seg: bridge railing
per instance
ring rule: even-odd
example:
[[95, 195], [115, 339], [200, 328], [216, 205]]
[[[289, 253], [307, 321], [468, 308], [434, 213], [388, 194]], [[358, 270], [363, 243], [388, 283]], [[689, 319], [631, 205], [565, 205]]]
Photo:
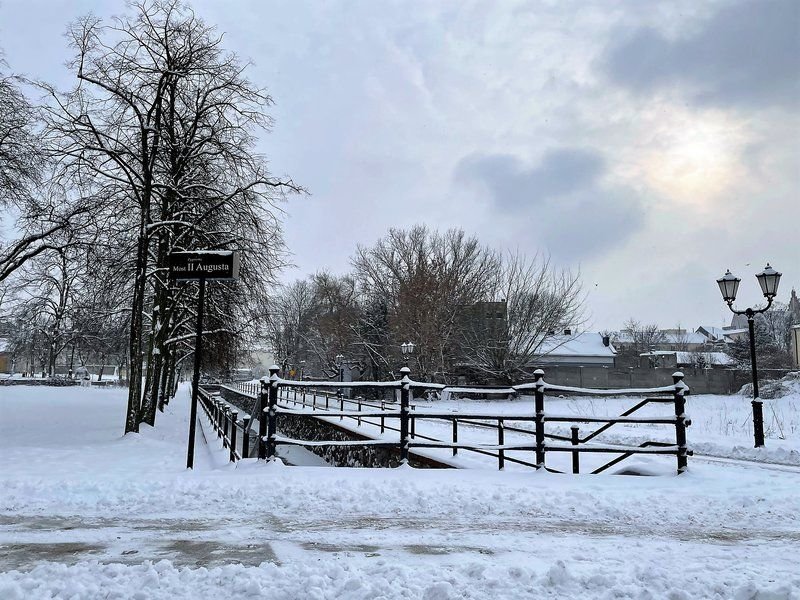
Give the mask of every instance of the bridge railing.
[[[568, 452], [572, 454], [572, 472], [580, 473], [580, 453], [619, 454], [614, 459], [592, 471], [597, 474], [635, 454], [659, 454], [676, 456], [678, 473], [685, 472], [690, 454], [686, 439], [686, 429], [691, 423], [685, 413], [685, 396], [689, 390], [680, 371], [673, 374], [673, 385], [653, 388], [610, 390], [594, 390], [547, 384], [542, 370], [536, 370], [534, 382], [510, 387], [493, 389], [494, 393], [515, 392], [533, 392], [535, 407], [533, 414], [477, 414], [412, 411], [410, 401], [412, 389], [433, 389], [468, 392], [478, 390], [413, 381], [407, 368], [401, 370], [401, 380], [388, 382], [310, 382], [280, 379], [277, 367], [272, 367], [269, 378], [261, 380], [258, 457], [272, 461], [280, 444], [309, 447], [330, 446], [382, 446], [398, 448], [401, 463], [407, 463], [411, 448], [428, 449], [450, 448], [456, 455], [459, 449], [497, 457], [499, 468], [503, 468], [506, 461], [542, 469], [554, 470], [546, 466], [547, 452]], [[388, 430], [399, 433], [398, 442], [384, 439], [349, 441], [312, 441], [287, 438], [277, 435], [278, 415], [309, 415], [308, 411], [278, 405], [281, 388], [293, 391], [294, 398], [284, 396], [283, 401], [298, 401], [298, 390], [312, 391], [312, 412], [319, 407], [320, 416], [357, 420], [378, 419], [382, 434]], [[617, 417], [602, 417], [546, 413], [545, 408], [545, 391], [592, 394], [665, 394], [648, 397]], [[588, 444], [591, 440], [615, 425], [623, 423], [669, 425], [675, 427], [675, 444], [651, 441], [636, 446]], [[400, 405], [387, 409], [385, 400], [379, 405], [358, 399], [346, 399], [340, 394], [342, 388], [384, 388], [400, 390]], [[466, 443], [458, 440], [458, 423], [496, 429], [497, 444]], [[416, 434], [416, 422], [423, 419], [452, 421], [452, 442]], [[658, 404], [671, 403], [674, 407], [674, 415], [655, 417], [631, 416], [640, 409], [653, 403]], [[570, 437], [546, 432], [546, 423], [572, 423]], [[533, 443], [505, 443], [506, 431], [533, 434]], [[317, 391], [327, 389], [337, 390], [338, 411], [330, 409], [332, 394], [324, 394], [325, 408], [317, 403]], [[574, 423], [601, 423], [601, 427], [581, 437], [579, 427]], [[533, 462], [506, 455], [507, 451], [530, 451], [534, 456]], [[507, 421], [528, 421], [534, 424], [533, 431], [506, 426]], [[386, 419], [399, 420], [399, 427], [388, 425]], [[346, 404], [356, 403], [357, 410], [346, 410]], [[307, 406], [306, 394], [301, 394], [300, 402]], [[551, 443], [545, 440], [566, 441], [570, 444]]]
[[245, 413], [240, 414], [239, 409], [200, 385], [198, 392], [198, 397], [200, 405], [212, 425], [214, 431], [220, 440], [224, 448], [229, 449], [229, 461], [234, 462], [250, 456], [251, 444], [250, 428], [251, 416]]

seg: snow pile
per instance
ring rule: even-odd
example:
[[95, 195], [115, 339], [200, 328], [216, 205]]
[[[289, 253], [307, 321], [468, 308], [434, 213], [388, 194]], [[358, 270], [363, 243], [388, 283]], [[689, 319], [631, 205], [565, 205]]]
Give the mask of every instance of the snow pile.
[[793, 581], [759, 585], [747, 579], [747, 568], [726, 580], [710, 581], [712, 575], [690, 565], [679, 577], [667, 567], [638, 568], [631, 564], [625, 577], [609, 574], [599, 565], [585, 570], [572, 570], [560, 559], [548, 567], [495, 565], [471, 562], [456, 566], [444, 573], [435, 565], [410, 568], [384, 559], [358, 564], [336, 561], [279, 565], [265, 563], [257, 567], [231, 565], [215, 568], [177, 568], [167, 561], [130, 566], [87, 562], [70, 567], [58, 564], [42, 564], [28, 573], [13, 572], [0, 575], [0, 597], [6, 600], [35, 600], [48, 598], [93, 599], [173, 600], [177, 598], [244, 598], [373, 600], [399, 598], [430, 600], [484, 599], [659, 598], [680, 600], [694, 598], [716, 598], [790, 600], [797, 597], [791, 588], [800, 584], [800, 576]]
[[[781, 398], [790, 395], [800, 395], [800, 371], [795, 371], [789, 373], [779, 380], [769, 381], [759, 381], [759, 397], [762, 399], [772, 399]], [[743, 386], [739, 392], [740, 395], [752, 398], [753, 394], [753, 386], [751, 382]]]

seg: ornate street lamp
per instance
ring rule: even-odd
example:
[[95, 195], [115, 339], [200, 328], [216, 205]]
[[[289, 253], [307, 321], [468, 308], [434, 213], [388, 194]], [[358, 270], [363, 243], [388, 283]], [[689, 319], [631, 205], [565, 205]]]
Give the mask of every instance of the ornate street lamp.
[[337, 354], [335, 357], [335, 363], [338, 369], [339, 382], [343, 382], [343, 366], [345, 357], [341, 354]]
[[415, 346], [414, 342], [405, 342], [400, 345], [401, 351], [404, 358], [405, 363], [407, 364], [410, 357], [414, 352]]
[[744, 310], [736, 310], [733, 306], [741, 280], [727, 270], [724, 276], [717, 280], [723, 299], [734, 314], [747, 316], [748, 324], [753, 388], [753, 398], [752, 402], [755, 444], [756, 448], [764, 446], [763, 418], [762, 402], [759, 397], [754, 328], [754, 318], [756, 314], [762, 313], [769, 309], [777, 293], [781, 273], [777, 271], [767, 263], [763, 271], [756, 275], [764, 296], [767, 300], [767, 305], [761, 309], [748, 308]]

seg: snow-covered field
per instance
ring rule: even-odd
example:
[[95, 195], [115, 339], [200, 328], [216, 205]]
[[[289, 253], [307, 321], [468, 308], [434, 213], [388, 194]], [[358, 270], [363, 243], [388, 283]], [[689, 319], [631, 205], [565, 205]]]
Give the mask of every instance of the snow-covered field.
[[[185, 387], [154, 428], [122, 438], [125, 391], [117, 389], [0, 387], [0, 599], [76, 598], [172, 598], [423, 598], [427, 600], [458, 598], [797, 598], [800, 581], [796, 550], [800, 545], [800, 471], [785, 466], [741, 462], [713, 463], [690, 459], [690, 471], [682, 476], [643, 477], [568, 475], [486, 469], [436, 471], [405, 468], [376, 470], [265, 465], [248, 460], [231, 467], [207, 426], [208, 446], [199, 438], [195, 472], [184, 470], [188, 399]], [[689, 406], [694, 422], [689, 442], [749, 447], [747, 431], [725, 432], [726, 413], [711, 398], [706, 410]], [[616, 400], [594, 401], [598, 414], [617, 413]], [[768, 439], [768, 449], [784, 443], [796, 448], [797, 432], [783, 441]]]

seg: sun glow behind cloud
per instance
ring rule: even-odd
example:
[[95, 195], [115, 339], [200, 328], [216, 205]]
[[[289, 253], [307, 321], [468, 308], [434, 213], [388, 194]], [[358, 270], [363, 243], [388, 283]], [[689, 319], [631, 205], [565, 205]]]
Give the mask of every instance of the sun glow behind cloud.
[[697, 209], [711, 209], [717, 200], [739, 180], [743, 172], [740, 162], [740, 156], [748, 137], [743, 124], [723, 111], [689, 111], [679, 108], [660, 110], [658, 125], [648, 137], [648, 149], [644, 154], [640, 166], [643, 178], [652, 189], [671, 200], [692, 206]]

